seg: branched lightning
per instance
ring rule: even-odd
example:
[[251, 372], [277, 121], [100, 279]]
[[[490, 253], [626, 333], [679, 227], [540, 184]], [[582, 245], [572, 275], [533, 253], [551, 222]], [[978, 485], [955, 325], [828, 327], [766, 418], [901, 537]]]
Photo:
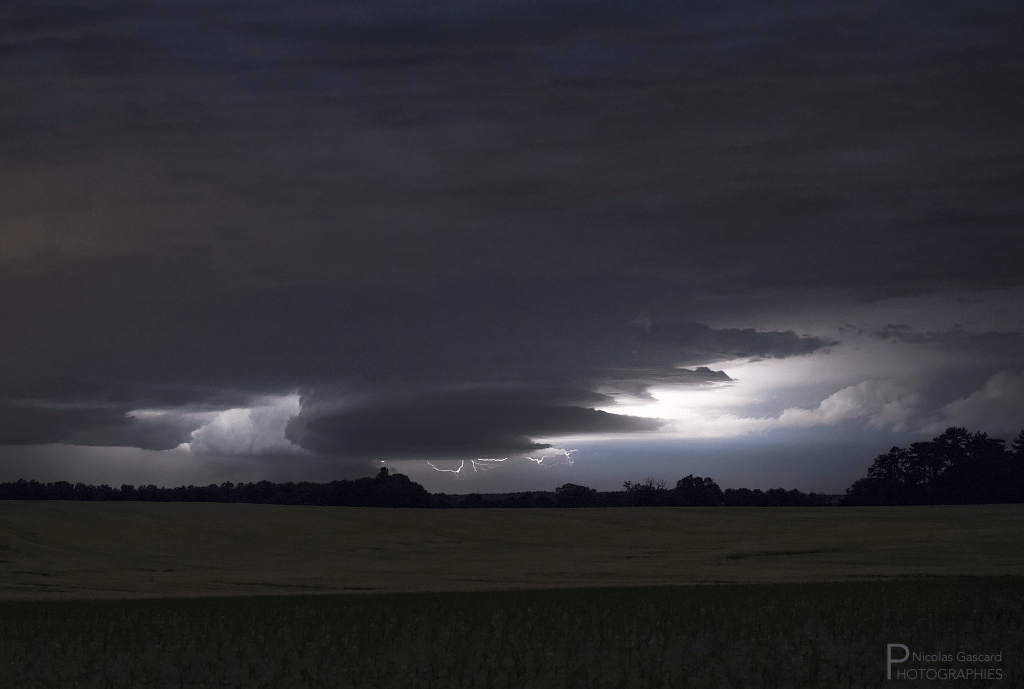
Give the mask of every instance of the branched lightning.
[[426, 462], [430, 467], [436, 471], [444, 473], [451, 473], [459, 475], [464, 467], [466, 461], [462, 460], [460, 464], [459, 468], [454, 470], [448, 469], [441, 469], [435, 466], [432, 462], [428, 461]]
[[[480, 473], [494, 469], [509, 461], [509, 457], [504, 458], [482, 458], [467, 460], [461, 460], [459, 466], [454, 469], [448, 469], [440, 468], [430, 461], [426, 461], [427, 465], [435, 471], [442, 473], [450, 473], [459, 478], [468, 465], [474, 473]], [[547, 468], [558, 466], [571, 466], [575, 463], [572, 455], [577, 449], [556, 448], [549, 448], [544, 452], [535, 456], [525, 456], [524, 458], [542, 467]]]
[[[502, 459], [492, 458], [480, 458], [473, 460], [469, 460], [471, 467], [474, 472], [485, 471], [495, 468], [499, 464], [507, 461], [510, 458], [500, 458]], [[442, 469], [437, 467], [430, 461], [425, 462], [436, 471], [444, 473], [451, 473], [459, 475], [465, 466], [466, 461], [462, 460], [458, 469]]]
[[[550, 448], [547, 454], [541, 454], [537, 457], [525, 457], [540, 466], [548, 467], [557, 466], [573, 466], [574, 460], [570, 455], [578, 450], [575, 449]], [[545, 462], [550, 457], [560, 457], [563, 458], [552, 462]]]
[[482, 459], [470, 460], [475, 473], [479, 468], [485, 471], [491, 469], [508, 460], [508, 457], [500, 459], [488, 459], [486, 458]]

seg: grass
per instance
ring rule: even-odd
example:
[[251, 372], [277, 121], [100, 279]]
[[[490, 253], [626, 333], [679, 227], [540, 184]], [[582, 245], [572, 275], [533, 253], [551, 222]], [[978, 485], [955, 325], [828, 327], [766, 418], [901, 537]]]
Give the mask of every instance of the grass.
[[[563, 590], [100, 601], [0, 602], [0, 685], [15, 687], [349, 687], [498, 688], [511, 687], [648, 688], [657, 687], [864, 687], [914, 685], [884, 679], [886, 643], [902, 643], [923, 652], [1001, 653], [1002, 687], [1024, 684], [1019, 648], [1024, 648], [1024, 578], [952, 577], [935, 579], [852, 582], [567, 589]], [[943, 686], [976, 686], [975, 681], [943, 681]]]

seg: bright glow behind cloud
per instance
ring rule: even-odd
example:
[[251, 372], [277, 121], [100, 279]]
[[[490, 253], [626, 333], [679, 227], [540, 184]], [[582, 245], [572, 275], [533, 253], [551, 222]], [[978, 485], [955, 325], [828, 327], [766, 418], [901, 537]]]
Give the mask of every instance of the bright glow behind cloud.
[[779, 427], [806, 427], [835, 424], [848, 419], [863, 419], [872, 429], [890, 428], [895, 431], [906, 431], [910, 421], [915, 415], [922, 398], [919, 394], [888, 381], [869, 380], [842, 389], [826, 398], [815, 409], [787, 408], [775, 421]]
[[284, 437], [287, 423], [300, 412], [300, 398], [298, 394], [258, 397], [251, 406], [215, 411], [201, 411], [144, 409], [131, 412], [132, 417], [156, 421], [173, 416], [187, 417], [200, 426], [191, 433], [192, 440], [176, 449], [199, 455], [259, 455], [281, 453], [306, 453]]
[[859, 419], [872, 428], [899, 431], [916, 430], [923, 400], [917, 388], [949, 362], [945, 354], [914, 344], [887, 342], [859, 336], [829, 350], [802, 357], [780, 359], [723, 361], [713, 365], [734, 379], [733, 383], [706, 387], [652, 386], [649, 399], [620, 399], [618, 404], [602, 408], [606, 411], [665, 420], [664, 435], [682, 438], [725, 438], [774, 429], [834, 425], [850, 419]]
[[285, 452], [304, 452], [285, 438], [285, 429], [290, 419], [300, 412], [300, 399], [298, 394], [262, 398], [257, 405], [246, 408], [236, 408], [217, 412], [209, 422], [192, 433], [192, 440], [188, 445], [192, 454], [267, 454]]

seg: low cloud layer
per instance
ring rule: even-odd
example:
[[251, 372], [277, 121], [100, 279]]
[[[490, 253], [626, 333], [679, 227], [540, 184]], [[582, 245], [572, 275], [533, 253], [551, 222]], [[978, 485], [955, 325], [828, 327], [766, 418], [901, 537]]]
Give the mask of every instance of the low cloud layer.
[[437, 459], [468, 459], [529, 453], [551, 447], [532, 438], [571, 434], [653, 431], [662, 426], [658, 421], [599, 411], [579, 403], [594, 405], [602, 401], [601, 396], [580, 391], [513, 389], [479, 389], [433, 393], [411, 397], [364, 402], [352, 408], [333, 411], [309, 410], [291, 420], [287, 436], [300, 447], [322, 454], [390, 459], [430, 458]]
[[32, 445], [56, 443], [90, 446], [123, 446], [151, 450], [168, 450], [190, 440], [192, 432], [200, 427], [202, 422], [185, 413], [170, 412], [158, 418], [139, 418], [131, 415], [129, 407], [77, 402], [49, 402], [15, 400], [0, 405], [0, 445]]
[[[729, 383], [729, 377], [702, 364], [737, 358], [785, 359], [827, 349], [834, 340], [786, 331], [720, 328], [639, 310], [644, 304], [666, 302], [663, 282], [607, 276], [525, 279], [499, 274], [439, 281], [414, 289], [404, 284], [388, 288], [343, 282], [272, 286], [223, 286], [207, 271], [195, 269], [187, 286], [177, 286], [167, 268], [149, 262], [149, 274], [123, 261], [101, 261], [108, 281], [95, 282], [92, 270], [64, 275], [62, 284], [37, 274], [9, 276], [7, 285], [32, 284], [37, 307], [20, 313], [21, 345], [10, 344], [2, 388], [11, 398], [7, 442], [121, 445], [166, 450], [184, 443], [200, 454], [257, 454], [303, 450], [363, 463], [367, 457], [507, 454], [541, 447], [533, 438], [553, 435], [654, 429], [653, 422], [597, 408], [614, 395], [643, 396], [652, 383], [698, 388]], [[269, 394], [281, 399], [297, 390], [303, 397], [302, 411], [262, 403]], [[72, 295], [75, 317], [55, 305]], [[552, 390], [573, 391], [572, 399], [547, 399]], [[134, 292], [115, 289], [121, 282], [138, 285]], [[43, 407], [16, 402], [25, 398], [43, 400]]]

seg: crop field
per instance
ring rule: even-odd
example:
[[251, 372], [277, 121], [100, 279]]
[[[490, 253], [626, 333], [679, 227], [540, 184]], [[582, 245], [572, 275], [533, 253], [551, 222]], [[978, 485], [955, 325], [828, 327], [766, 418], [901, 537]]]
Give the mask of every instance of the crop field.
[[1024, 648], [1024, 578], [940, 578], [892, 581], [570, 589], [539, 591], [221, 598], [209, 599], [0, 603], [0, 685], [15, 687], [332, 687], [360, 689], [394, 687], [494, 688], [539, 687], [617, 688], [694, 687], [792, 688], [914, 686], [932, 682], [886, 681], [886, 644], [902, 643], [915, 651], [1001, 655], [999, 662], [907, 663], [907, 667], [999, 670], [993, 682], [962, 678], [939, 682], [943, 686], [1021, 686], [1024, 681], [1019, 649]]
[[[999, 672], [989, 680], [960, 674], [940, 686], [1024, 686], [1024, 505], [889, 508], [657, 508], [573, 510], [403, 510], [207, 504], [4, 502], [0, 507], [0, 602], [0, 687], [524, 687], [838, 687], [919, 686], [935, 680], [886, 680], [886, 644], [898, 642], [919, 653], [952, 654], [953, 660], [898, 663], [895, 670]], [[955, 653], [999, 654], [998, 661], [958, 662]]]
[[826, 508], [654, 508], [427, 510], [220, 504], [111, 503], [0, 501], [0, 599], [163, 597], [311, 593], [503, 590], [577, 587], [860, 580], [870, 578], [966, 575], [1021, 575], [1024, 571], [1024, 505]]

